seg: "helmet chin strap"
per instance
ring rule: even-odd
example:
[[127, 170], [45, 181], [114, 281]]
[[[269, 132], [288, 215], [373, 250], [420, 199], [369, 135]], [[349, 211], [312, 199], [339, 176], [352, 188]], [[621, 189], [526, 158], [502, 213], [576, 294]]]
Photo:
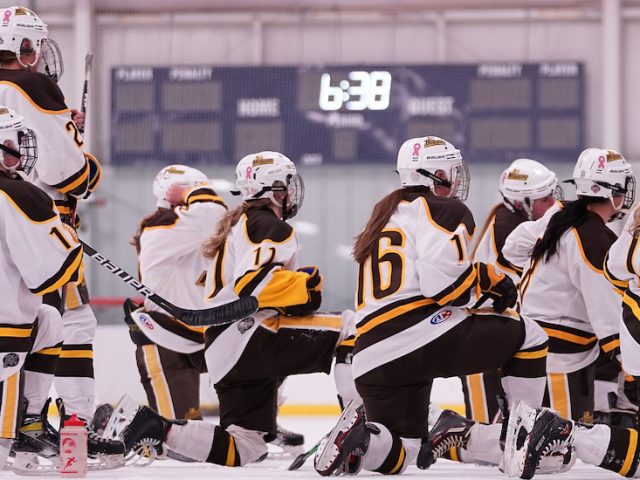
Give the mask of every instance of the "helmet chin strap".
[[440, 185], [445, 187], [450, 188], [452, 187], [452, 183], [449, 180], [439, 177], [433, 173], [428, 171], [424, 169], [416, 169], [417, 172], [433, 181], [435, 185]]

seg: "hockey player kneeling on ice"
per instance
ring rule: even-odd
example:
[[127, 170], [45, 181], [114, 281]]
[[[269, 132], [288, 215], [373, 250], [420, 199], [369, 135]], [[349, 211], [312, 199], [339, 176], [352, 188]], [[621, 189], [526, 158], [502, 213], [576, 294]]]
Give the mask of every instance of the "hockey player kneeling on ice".
[[344, 363], [336, 369], [337, 390], [346, 404], [356, 396], [347, 363], [349, 356], [340, 352], [350, 347], [347, 337], [353, 334], [352, 311], [341, 315], [316, 313], [321, 303], [322, 279], [317, 267], [298, 267], [299, 242], [294, 229], [285, 221], [295, 216], [302, 204], [305, 189], [293, 161], [278, 152], [264, 151], [241, 158], [236, 170], [236, 185], [244, 203], [222, 216], [216, 234], [205, 244], [204, 254], [210, 260], [205, 285], [205, 294], [210, 306], [222, 305], [243, 296], [254, 296], [259, 300], [260, 312], [233, 324], [208, 328], [205, 335], [206, 343], [205, 357], [209, 374], [217, 392], [220, 408], [220, 426], [201, 421], [171, 422], [145, 406], [139, 409], [122, 435], [127, 448], [136, 448], [140, 443], [159, 444], [163, 442], [174, 451], [198, 460], [229, 466], [238, 466], [257, 461], [267, 453], [266, 441], [276, 435], [278, 386], [283, 378], [297, 374], [320, 372], [329, 373], [334, 358]]
[[[473, 261], [494, 265], [497, 270], [507, 275], [518, 285], [522, 269], [515, 267], [503, 257], [502, 250], [506, 239], [515, 228], [524, 222], [541, 218], [549, 208], [559, 205], [558, 200], [562, 200], [564, 191], [559, 187], [556, 174], [537, 161], [531, 159], [521, 158], [513, 161], [510, 166], [501, 173], [498, 188], [503, 201], [491, 209], [482, 227], [477, 235], [478, 239], [472, 255]], [[463, 388], [466, 416], [477, 421], [486, 423], [494, 421], [499, 413], [497, 399], [499, 395], [504, 395], [501, 385], [501, 376], [499, 371], [489, 371], [466, 376], [461, 378]]]
[[[383, 198], [376, 206], [364, 230], [356, 239], [354, 257], [360, 268], [356, 298], [356, 321], [357, 331], [352, 368], [357, 390], [364, 402], [364, 408], [352, 402], [320, 446], [315, 457], [315, 469], [323, 476], [342, 472], [355, 473], [361, 468], [386, 474], [399, 474], [416, 459], [422, 443], [426, 439], [430, 390], [433, 378], [464, 375], [501, 367], [503, 387], [510, 401], [525, 399], [539, 406], [542, 402], [546, 367], [547, 335], [533, 322], [524, 321], [511, 309], [518, 296], [513, 281], [490, 265], [470, 262], [468, 249], [475, 227], [471, 211], [464, 205], [469, 185], [469, 175], [459, 150], [441, 138], [429, 136], [407, 140], [399, 149], [397, 165], [402, 187]], [[473, 309], [478, 300], [493, 299], [493, 308]], [[493, 441], [498, 444], [499, 430], [493, 432]]]
[[[205, 284], [209, 262], [202, 254], [202, 244], [214, 235], [219, 221], [227, 211], [227, 207], [211, 186], [208, 177], [202, 172], [186, 165], [170, 165], [160, 169], [153, 182], [153, 193], [156, 198], [157, 210], [143, 219], [132, 241], [137, 251], [140, 277], [147, 286], [171, 302], [190, 309], [206, 309]], [[207, 372], [204, 355], [206, 327], [192, 327], [169, 315], [151, 301], [145, 300], [142, 309], [128, 300], [125, 304], [125, 320], [129, 325], [131, 337], [136, 346], [136, 361], [149, 406], [166, 418], [201, 420], [200, 407], [200, 374]], [[278, 427], [277, 437], [274, 441], [284, 449], [294, 448], [301, 449], [305, 439], [301, 436]]]

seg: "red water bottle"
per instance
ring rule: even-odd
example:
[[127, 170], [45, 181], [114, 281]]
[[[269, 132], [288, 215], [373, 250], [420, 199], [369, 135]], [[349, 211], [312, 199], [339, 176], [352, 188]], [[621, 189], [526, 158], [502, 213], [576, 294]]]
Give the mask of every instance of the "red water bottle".
[[71, 417], [64, 421], [63, 427], [60, 431], [60, 469], [61, 477], [68, 478], [81, 478], [86, 477], [87, 471], [87, 430], [84, 422], [79, 419], [74, 413]]

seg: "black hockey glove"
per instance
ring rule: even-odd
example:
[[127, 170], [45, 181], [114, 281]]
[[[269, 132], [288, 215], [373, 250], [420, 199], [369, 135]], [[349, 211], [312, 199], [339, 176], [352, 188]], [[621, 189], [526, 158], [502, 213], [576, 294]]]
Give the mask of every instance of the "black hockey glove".
[[317, 267], [314, 266], [300, 267], [297, 271], [307, 273], [309, 277], [306, 282], [306, 285], [308, 293], [308, 301], [304, 304], [285, 307], [280, 309], [282, 313], [288, 316], [300, 316], [309, 315], [319, 309], [322, 301], [322, 278]]
[[486, 294], [493, 299], [493, 308], [496, 312], [500, 313], [509, 308], [514, 306], [518, 297], [518, 292], [514, 283], [511, 278], [496, 270], [493, 265], [480, 262], [475, 264], [478, 272], [478, 287], [480, 291], [478, 296]]

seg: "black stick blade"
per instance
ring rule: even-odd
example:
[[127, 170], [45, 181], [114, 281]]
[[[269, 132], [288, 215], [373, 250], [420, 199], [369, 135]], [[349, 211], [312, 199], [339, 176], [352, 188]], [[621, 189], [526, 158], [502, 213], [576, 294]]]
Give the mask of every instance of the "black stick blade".
[[186, 310], [180, 311], [177, 317], [185, 323], [191, 326], [206, 326], [225, 325], [250, 316], [258, 311], [258, 302], [256, 297], [243, 297], [233, 302], [203, 310]]

